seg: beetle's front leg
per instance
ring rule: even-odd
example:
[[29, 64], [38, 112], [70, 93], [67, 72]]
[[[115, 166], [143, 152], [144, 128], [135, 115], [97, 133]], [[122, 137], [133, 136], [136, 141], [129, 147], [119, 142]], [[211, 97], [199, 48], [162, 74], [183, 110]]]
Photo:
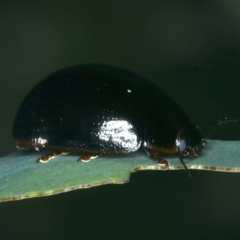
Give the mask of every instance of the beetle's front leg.
[[157, 162], [158, 165], [165, 165], [166, 169], [169, 169], [169, 163], [166, 159], [162, 158], [160, 154], [158, 154], [160, 153], [152, 149], [145, 149], [145, 150], [150, 157]]

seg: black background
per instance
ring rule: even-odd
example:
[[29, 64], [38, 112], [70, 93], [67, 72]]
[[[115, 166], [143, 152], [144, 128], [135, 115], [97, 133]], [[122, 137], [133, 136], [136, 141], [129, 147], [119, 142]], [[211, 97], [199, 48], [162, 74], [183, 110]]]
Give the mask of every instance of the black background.
[[[181, 104], [196, 125], [200, 126], [204, 135], [211, 123], [221, 117], [230, 116], [239, 117], [240, 57], [240, 4], [236, 1], [112, 1], [36, 1], [14, 1], [0, 2], [0, 108], [1, 118], [0, 157], [15, 151], [15, 145], [11, 135], [11, 129], [16, 112], [21, 101], [34, 85], [47, 75], [63, 67], [85, 63], [102, 63], [114, 65], [132, 70], [157, 83], [177, 101]], [[130, 183], [122, 185], [109, 185], [47, 197], [4, 203], [0, 203], [0, 239], [176, 239], [240, 239], [240, 175], [236, 174], [196, 171], [192, 171], [193, 179], [188, 179], [184, 171], [164, 172], [146, 171], [133, 174]], [[214, 139], [240, 140], [240, 123], [218, 128], [213, 135]]]

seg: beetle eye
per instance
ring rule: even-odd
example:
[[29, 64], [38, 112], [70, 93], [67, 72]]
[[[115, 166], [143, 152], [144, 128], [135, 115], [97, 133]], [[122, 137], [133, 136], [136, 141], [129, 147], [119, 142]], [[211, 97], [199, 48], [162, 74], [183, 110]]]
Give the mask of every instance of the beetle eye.
[[178, 149], [179, 152], [182, 153], [186, 150], [187, 145], [184, 139], [176, 139], [176, 145]]

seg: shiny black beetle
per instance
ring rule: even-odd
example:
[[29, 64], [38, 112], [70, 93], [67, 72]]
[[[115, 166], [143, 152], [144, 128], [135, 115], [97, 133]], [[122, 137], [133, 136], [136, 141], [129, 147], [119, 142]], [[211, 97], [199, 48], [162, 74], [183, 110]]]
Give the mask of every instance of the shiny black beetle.
[[39, 158], [37, 162], [46, 162], [52, 157], [72, 151], [82, 152], [81, 161], [87, 161], [99, 155], [125, 153], [134, 152], [143, 148], [155, 160], [160, 164], [165, 164], [168, 168], [168, 162], [161, 157], [161, 153], [178, 154], [181, 162], [186, 167], [183, 161], [184, 157], [196, 157], [202, 151], [204, 142], [199, 131], [179, 105], [166, 94], [162, 89], [135, 73], [115, 67], [103, 65], [82, 65], [63, 69], [54, 73], [35, 86], [26, 97], [20, 106], [16, 116], [13, 128], [13, 135], [19, 148], [27, 148], [31, 147], [36, 149], [47, 148], [53, 152]]

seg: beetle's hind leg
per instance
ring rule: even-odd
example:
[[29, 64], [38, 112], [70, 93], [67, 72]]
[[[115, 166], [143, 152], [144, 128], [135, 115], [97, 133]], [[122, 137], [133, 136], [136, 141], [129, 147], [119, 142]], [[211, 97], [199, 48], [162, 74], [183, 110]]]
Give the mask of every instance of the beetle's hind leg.
[[54, 158], [60, 155], [64, 155], [68, 154], [68, 152], [60, 150], [56, 150], [54, 151], [42, 156], [39, 158], [37, 160], [38, 163], [47, 163], [49, 160]]
[[[45, 163], [49, 162], [49, 160], [54, 158], [60, 155], [65, 155], [69, 153], [67, 151], [59, 150], [55, 150], [55, 151], [48, 153], [38, 158], [37, 161], [39, 163]], [[96, 158], [99, 156], [96, 154], [84, 154], [78, 158], [78, 161], [81, 162], [88, 162], [92, 159]]]
[[78, 162], [88, 162], [92, 159], [96, 158], [100, 155], [94, 154], [85, 154], [81, 156], [80, 156], [78, 160]]
[[156, 161], [158, 165], [165, 165], [166, 169], [169, 169], [169, 162], [160, 156], [162, 155], [158, 154], [160, 153], [152, 149], [145, 149], [147, 153], [152, 159]]

